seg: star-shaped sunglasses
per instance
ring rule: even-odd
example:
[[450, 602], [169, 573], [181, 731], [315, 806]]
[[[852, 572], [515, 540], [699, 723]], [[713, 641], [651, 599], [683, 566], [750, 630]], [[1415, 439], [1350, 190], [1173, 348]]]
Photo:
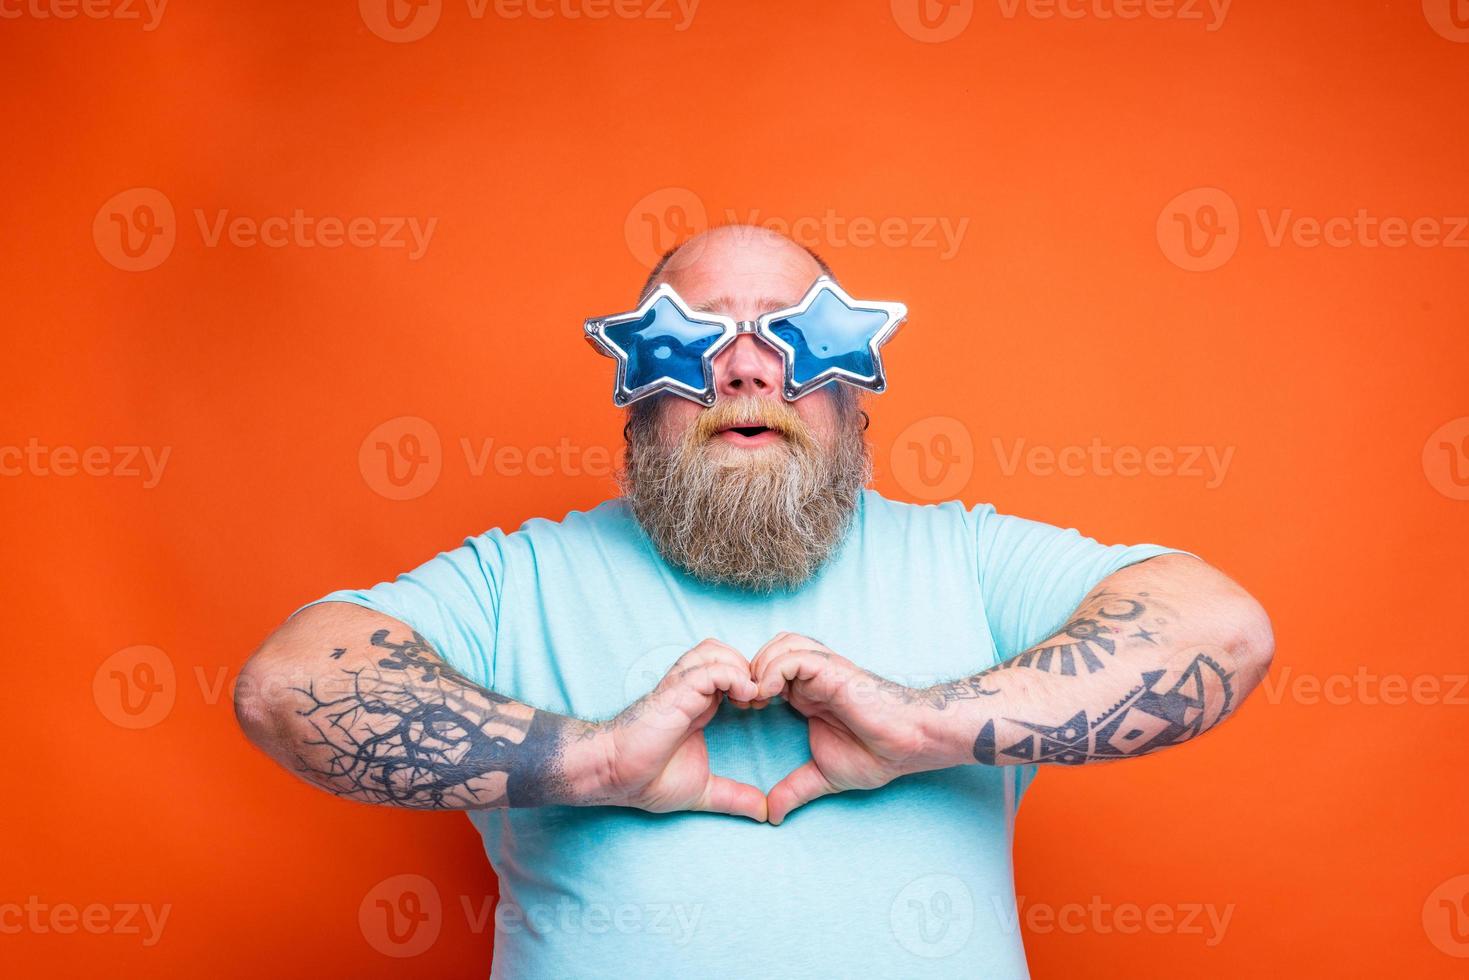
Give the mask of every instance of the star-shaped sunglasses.
[[599, 352], [617, 361], [614, 401], [619, 408], [665, 390], [707, 406], [715, 402], [713, 359], [741, 334], [753, 334], [781, 354], [784, 365], [783, 396], [793, 401], [834, 380], [876, 392], [885, 390], [886, 379], [879, 348], [896, 332], [908, 315], [902, 303], [855, 301], [831, 277], [821, 276], [795, 306], [765, 314], [755, 321], [737, 321], [729, 316], [693, 310], [668, 283], [661, 284], [632, 312], [586, 320], [585, 337]]

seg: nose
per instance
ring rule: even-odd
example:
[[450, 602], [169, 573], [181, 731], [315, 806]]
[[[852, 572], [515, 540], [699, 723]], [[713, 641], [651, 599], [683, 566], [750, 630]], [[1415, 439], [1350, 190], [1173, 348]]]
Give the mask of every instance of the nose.
[[768, 345], [751, 334], [743, 334], [715, 358], [713, 365], [716, 391], [723, 396], [749, 396], [780, 395], [783, 376], [783, 362], [780, 354]]

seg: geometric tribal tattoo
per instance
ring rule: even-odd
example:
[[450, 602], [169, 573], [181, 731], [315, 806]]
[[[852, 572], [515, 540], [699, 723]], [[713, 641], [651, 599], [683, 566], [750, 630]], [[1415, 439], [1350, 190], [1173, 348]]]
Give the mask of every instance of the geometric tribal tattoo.
[[568, 791], [560, 770], [565, 719], [518, 703], [480, 687], [443, 662], [417, 632], [405, 643], [389, 642], [390, 630], [380, 629], [371, 636], [371, 645], [386, 652], [373, 668], [343, 670], [331, 688], [345, 692], [339, 697], [318, 697], [316, 680], [306, 688], [292, 688], [308, 698], [311, 706], [297, 713], [309, 720], [318, 737], [304, 742], [296, 760], [301, 771], [330, 792], [363, 802], [424, 809], [534, 806], [564, 801]]

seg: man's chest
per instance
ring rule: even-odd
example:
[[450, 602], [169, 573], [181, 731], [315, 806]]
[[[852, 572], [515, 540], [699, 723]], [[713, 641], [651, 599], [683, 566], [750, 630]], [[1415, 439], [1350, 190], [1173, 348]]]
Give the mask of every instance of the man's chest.
[[688, 586], [687, 580], [659, 568], [583, 569], [575, 577], [542, 568], [532, 588], [507, 580], [494, 637], [494, 686], [497, 691], [542, 708], [591, 719], [609, 718], [653, 688], [682, 654], [707, 637], [717, 638], [752, 659], [775, 634], [788, 631], [812, 637], [864, 668], [901, 684], [918, 687], [970, 674], [993, 664], [996, 656], [978, 587], [960, 568], [936, 561], [866, 562], [847, 560], [828, 568], [811, 586], [797, 592], [758, 597]]

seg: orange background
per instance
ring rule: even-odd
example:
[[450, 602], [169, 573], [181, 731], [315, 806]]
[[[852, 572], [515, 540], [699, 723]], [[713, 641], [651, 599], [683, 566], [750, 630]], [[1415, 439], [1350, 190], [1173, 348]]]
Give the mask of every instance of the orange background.
[[[703, 0], [686, 31], [667, 18], [477, 17], [453, 0], [420, 40], [384, 40], [371, 4], [174, 2], [151, 32], [136, 20], [37, 17], [35, 0], [0, 0], [6, 122], [2, 446], [168, 448], [158, 485], [125, 474], [65, 476], [28, 462], [0, 478], [9, 658], [0, 694], [7, 773], [0, 902], [171, 906], [161, 942], [124, 934], [0, 933], [2, 964], [49, 976], [348, 975], [485, 975], [492, 939], [465, 918], [495, 887], [468, 820], [355, 807], [299, 784], [254, 751], [233, 726], [227, 682], [257, 642], [298, 605], [333, 588], [386, 579], [486, 528], [589, 505], [614, 491], [593, 461], [516, 475], [512, 462], [474, 474], [462, 447], [620, 447], [610, 370], [580, 339], [581, 318], [627, 308], [652, 252], [703, 222], [834, 217], [809, 241], [859, 296], [906, 300], [912, 320], [888, 350], [892, 390], [871, 406], [879, 490], [911, 500], [942, 491], [1115, 541], [1155, 540], [1198, 552], [1251, 588], [1273, 614], [1279, 649], [1272, 679], [1221, 732], [1174, 752], [1113, 767], [1044, 773], [1025, 799], [1017, 837], [1017, 891], [1028, 905], [1234, 906], [1222, 943], [1181, 931], [1026, 929], [1036, 976], [1455, 975], [1467, 965], [1444, 906], [1469, 892], [1466, 743], [1464, 612], [1469, 427], [1467, 249], [1460, 247], [1271, 244], [1281, 214], [1449, 219], [1469, 214], [1469, 12], [1460, 38], [1446, 2], [1234, 2], [1222, 24], [1168, 17], [1063, 19], [967, 0], [947, 13], [955, 37], [936, 43], [907, 0], [783, 4]], [[438, 220], [428, 248], [208, 245], [199, 220], [293, 214]], [[1186, 472], [1068, 475], [1004, 463], [1020, 438], [1029, 447], [1209, 447], [1234, 453], [1221, 483]], [[375, 885], [399, 873], [426, 877], [442, 898], [441, 935], [415, 959], [384, 956], [358, 918]], [[439, 477], [417, 498], [390, 500], [368, 433], [410, 415], [439, 436]], [[149, 188], [173, 207], [174, 249], [152, 269], [125, 272], [114, 215], [144, 220], [130, 189]], [[1170, 233], [1218, 227], [1227, 262], [1200, 272]], [[968, 224], [955, 254], [924, 244], [925, 218]], [[1440, 693], [1399, 703], [1385, 676], [1439, 678]], [[1331, 699], [1298, 684], [1344, 677], [1351, 689]], [[159, 716], [129, 729], [124, 696]], [[886, 221], [889, 242], [866, 243], [859, 228]]]

